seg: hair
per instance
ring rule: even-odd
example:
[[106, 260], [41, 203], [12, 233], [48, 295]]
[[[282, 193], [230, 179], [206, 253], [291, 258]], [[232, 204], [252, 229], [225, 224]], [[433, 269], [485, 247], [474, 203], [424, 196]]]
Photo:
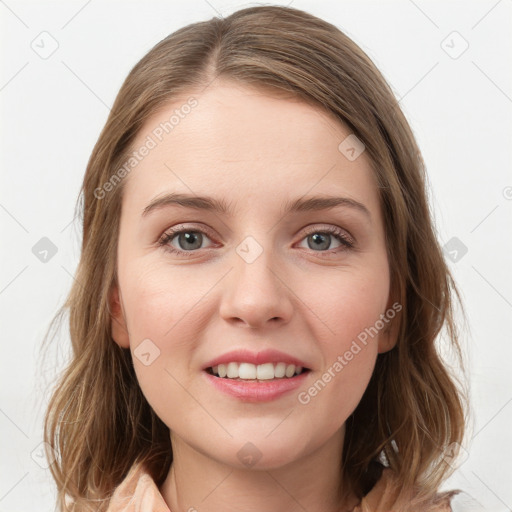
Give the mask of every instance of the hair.
[[78, 199], [83, 227], [80, 259], [69, 295], [52, 322], [68, 310], [72, 356], [54, 388], [45, 416], [44, 439], [59, 456], [50, 468], [58, 489], [58, 510], [106, 510], [110, 496], [136, 462], [142, 462], [159, 487], [164, 482], [173, 461], [169, 429], [150, 407], [138, 384], [129, 349], [120, 348], [112, 339], [109, 295], [117, 281], [116, 258], [124, 179], [99, 200], [96, 193], [129, 158], [134, 139], [147, 119], [175, 98], [206, 88], [217, 78], [256, 87], [307, 102], [331, 114], [362, 141], [376, 178], [383, 215], [392, 294], [402, 306], [395, 348], [378, 355], [373, 375], [357, 408], [348, 419], [340, 468], [344, 483], [362, 498], [377, 481], [384, 464], [392, 469], [400, 486], [398, 502], [415, 497], [426, 502], [435, 498], [439, 487], [451, 472], [442, 455], [446, 448], [462, 444], [466, 417], [464, 393], [435, 346], [443, 327], [447, 332], [446, 340], [463, 366], [454, 306], [461, 298], [437, 240], [429, 205], [425, 166], [413, 133], [389, 85], [364, 51], [335, 26], [299, 9], [275, 6], [261, 6], [241, 9], [225, 18], [215, 18], [183, 27], [156, 44], [131, 70], [118, 93], [109, 116], [90, 157]]

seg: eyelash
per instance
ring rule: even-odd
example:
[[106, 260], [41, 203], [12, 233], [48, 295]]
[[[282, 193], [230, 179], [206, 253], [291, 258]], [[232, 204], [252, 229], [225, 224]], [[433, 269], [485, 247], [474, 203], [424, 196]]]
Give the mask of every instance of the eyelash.
[[[178, 227], [164, 233], [158, 241], [158, 245], [163, 247], [167, 251], [174, 254], [187, 257], [192, 256], [193, 253], [198, 251], [198, 249], [190, 251], [183, 251], [170, 246], [169, 243], [176, 235], [183, 233], [199, 233], [208, 236], [208, 232], [201, 229], [189, 228], [184, 229]], [[326, 253], [331, 255], [336, 253], [354, 248], [354, 242], [339, 228], [333, 226], [325, 228], [319, 229], [312, 228], [308, 230], [302, 240], [312, 234], [326, 234], [333, 235], [341, 243], [343, 247], [334, 250], [322, 251], [314, 251], [312, 252]]]

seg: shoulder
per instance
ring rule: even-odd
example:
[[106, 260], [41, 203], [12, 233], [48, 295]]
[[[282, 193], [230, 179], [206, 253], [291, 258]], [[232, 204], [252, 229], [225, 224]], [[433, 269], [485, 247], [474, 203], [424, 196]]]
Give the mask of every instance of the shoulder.
[[468, 494], [464, 492], [459, 492], [453, 496], [450, 503], [452, 512], [486, 512], [483, 506]]
[[433, 508], [432, 510], [437, 512], [437, 510], [451, 512], [486, 512], [480, 503], [479, 503], [468, 494], [460, 490], [454, 490], [452, 491], [444, 492], [439, 494], [434, 505], [439, 504], [439, 508]]
[[134, 464], [122, 482], [114, 491], [110, 499], [107, 512], [170, 512], [156, 484], [141, 462]]
[[[380, 478], [368, 494], [364, 496], [360, 504], [354, 508], [352, 512], [394, 512], [393, 505], [400, 489], [400, 485], [393, 470], [389, 468], [384, 468]], [[432, 502], [427, 506], [422, 507], [421, 512], [485, 512], [484, 509], [480, 507], [478, 503], [465, 493], [458, 490], [452, 490], [438, 493]], [[419, 507], [413, 507], [415, 512], [420, 512]]]

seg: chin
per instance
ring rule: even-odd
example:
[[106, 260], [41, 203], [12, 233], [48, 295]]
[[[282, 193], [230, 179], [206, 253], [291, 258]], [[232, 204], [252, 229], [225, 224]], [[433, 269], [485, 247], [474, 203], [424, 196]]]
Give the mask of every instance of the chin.
[[228, 464], [238, 469], [271, 470], [283, 467], [294, 462], [302, 457], [306, 448], [303, 444], [304, 440], [304, 436], [295, 436], [283, 430], [280, 435], [273, 433], [269, 434], [270, 430], [265, 429], [264, 433], [259, 433], [255, 436], [238, 436], [234, 439], [229, 441], [229, 449], [227, 445], [223, 451], [224, 457], [227, 451], [233, 454]]

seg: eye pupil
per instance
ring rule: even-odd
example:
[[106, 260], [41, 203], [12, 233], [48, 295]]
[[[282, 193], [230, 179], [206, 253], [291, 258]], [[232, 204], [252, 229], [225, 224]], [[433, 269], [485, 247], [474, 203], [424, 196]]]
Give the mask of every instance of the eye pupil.
[[199, 244], [196, 248], [196, 246], [192, 247], [182, 247], [189, 249], [193, 248], [193, 249], [201, 247], [202, 237], [203, 236], [199, 233], [195, 232], [184, 232], [180, 234], [179, 235], [178, 239], [179, 241], [179, 245], [182, 246], [182, 242], [185, 242], [187, 244], [193, 244], [199, 240]]
[[[317, 233], [314, 234], [310, 237], [314, 240], [314, 244], [313, 248], [309, 243], [311, 249], [326, 249], [330, 246], [328, 237], [331, 235], [325, 235]], [[327, 243], [324, 241], [327, 240]]]

